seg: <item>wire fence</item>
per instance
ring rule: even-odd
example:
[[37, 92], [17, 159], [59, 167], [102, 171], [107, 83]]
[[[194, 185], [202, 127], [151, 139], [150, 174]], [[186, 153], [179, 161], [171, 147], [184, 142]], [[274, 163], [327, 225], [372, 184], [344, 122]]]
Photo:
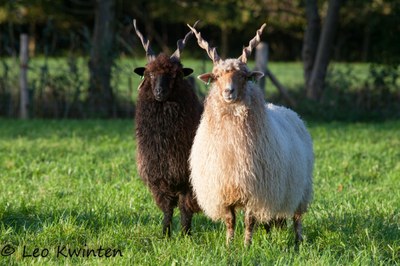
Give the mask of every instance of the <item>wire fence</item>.
[[[304, 83], [302, 62], [268, 62], [268, 68], [288, 93], [299, 105], [300, 113], [310, 113], [318, 116], [322, 114], [326, 117], [334, 119], [340, 117], [340, 113], [355, 113], [354, 117], [381, 117], [398, 118], [400, 114], [400, 67], [395, 65], [379, 66], [381, 65], [335, 63], [331, 65], [328, 74], [324, 96], [319, 104], [304, 101]], [[30, 118], [89, 118], [87, 103], [89, 80], [88, 58], [80, 55], [72, 49], [64, 56], [58, 57], [47, 52], [43, 55], [30, 58], [27, 69], [28, 112]], [[113, 108], [116, 117], [123, 118], [133, 118], [138, 86], [141, 81], [140, 77], [133, 73], [133, 69], [146, 64], [143, 50], [139, 53], [119, 53], [113, 64], [111, 86], [116, 97]], [[19, 77], [21, 66], [17, 54], [11, 52], [8, 57], [0, 57], [0, 117], [18, 117], [20, 113], [20, 92]], [[190, 78], [194, 85], [199, 97], [205, 97], [208, 87], [199, 81], [195, 77], [212, 69], [212, 62], [205, 56], [201, 59], [193, 59], [184, 52], [182, 62], [186, 67], [194, 68], [194, 72]], [[288, 101], [270, 80], [265, 81], [265, 98], [270, 101], [287, 105]], [[256, 68], [256, 60], [251, 60], [248, 65], [252, 69]]]

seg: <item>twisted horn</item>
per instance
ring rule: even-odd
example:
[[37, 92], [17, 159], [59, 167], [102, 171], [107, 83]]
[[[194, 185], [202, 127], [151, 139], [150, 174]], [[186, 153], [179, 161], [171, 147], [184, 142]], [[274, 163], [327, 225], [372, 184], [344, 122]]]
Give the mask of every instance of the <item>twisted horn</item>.
[[[184, 47], [185, 47], [186, 43], [193, 33], [194, 32], [190, 31], [185, 35], [184, 39], [179, 39], [177, 42], [177, 49], [171, 56], [171, 58], [175, 57], [176, 59], [180, 60], [180, 54]], [[194, 28], [198, 24], [199, 20], [197, 20], [193, 26]]]
[[262, 32], [266, 25], [266, 23], [265, 23], [257, 30], [256, 35], [252, 40], [251, 39], [248, 46], [243, 48], [243, 50], [242, 54], [238, 59], [245, 63], [247, 62], [247, 57], [250, 56], [251, 53], [253, 49], [254, 48], [258, 45], [261, 39], [261, 36]]
[[133, 19], [133, 23], [135, 31], [138, 36], [139, 37], [146, 52], [147, 61], [150, 62], [154, 60], [155, 59], [155, 55], [150, 46], [150, 44], [149, 40], [146, 40], [146, 39], [141, 33], [138, 29], [136, 23], [136, 19]]
[[207, 41], [206, 41], [202, 38], [200, 33], [195, 30], [194, 28], [187, 24], [187, 25], [195, 35], [197, 39], [198, 43], [199, 46], [205, 50], [206, 50], [208, 55], [215, 65], [219, 61], [220, 59], [220, 57], [218, 55], [215, 47], [210, 47]]

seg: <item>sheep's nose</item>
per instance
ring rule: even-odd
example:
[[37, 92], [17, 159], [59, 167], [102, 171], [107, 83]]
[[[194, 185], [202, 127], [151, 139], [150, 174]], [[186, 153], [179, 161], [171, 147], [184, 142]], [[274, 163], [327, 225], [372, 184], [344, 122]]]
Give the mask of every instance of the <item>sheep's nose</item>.
[[233, 87], [231, 85], [227, 85], [225, 88], [224, 92], [227, 93], [232, 93], [233, 91]]
[[163, 88], [161, 86], [157, 86], [156, 85], [155, 90], [157, 94], [161, 94], [163, 92]]

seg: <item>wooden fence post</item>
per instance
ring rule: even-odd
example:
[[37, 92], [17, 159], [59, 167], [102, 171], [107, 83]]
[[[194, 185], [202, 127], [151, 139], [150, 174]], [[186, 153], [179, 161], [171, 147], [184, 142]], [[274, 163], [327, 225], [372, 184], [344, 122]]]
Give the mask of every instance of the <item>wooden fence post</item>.
[[[267, 68], [268, 62], [268, 44], [264, 42], [261, 42], [257, 45], [255, 55], [256, 63], [255, 70], [258, 71], [265, 73]], [[259, 85], [265, 97], [266, 81], [265, 76], [259, 80]]]
[[294, 107], [296, 106], [296, 102], [291, 98], [287, 90], [286, 89], [278, 80], [269, 69], [268, 66], [268, 47], [267, 43], [261, 42], [260, 42], [256, 48], [256, 54], [255, 52], [256, 59], [256, 63], [255, 70], [260, 71], [264, 73], [264, 78], [260, 79], [259, 84], [260, 88], [265, 96], [266, 77], [268, 77], [271, 81], [273, 85], [275, 85], [283, 97], [289, 104], [290, 106]]
[[20, 118], [23, 119], [27, 119], [28, 117], [28, 106], [29, 102], [28, 87], [27, 77], [28, 65], [29, 54], [28, 45], [28, 35], [24, 33], [20, 35]]
[[291, 107], [296, 107], [297, 105], [296, 101], [291, 98], [287, 90], [278, 80], [269, 69], [266, 69], [265, 75], [269, 77], [271, 81], [276, 87], [278, 89], [282, 96], [288, 103]]

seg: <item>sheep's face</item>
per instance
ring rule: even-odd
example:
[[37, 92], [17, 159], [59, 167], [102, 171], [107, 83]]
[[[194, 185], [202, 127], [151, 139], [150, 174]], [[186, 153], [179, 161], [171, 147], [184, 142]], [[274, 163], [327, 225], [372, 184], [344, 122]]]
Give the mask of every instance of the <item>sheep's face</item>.
[[149, 73], [149, 76], [151, 84], [152, 91], [155, 99], [158, 101], [162, 102], [168, 99], [169, 94], [170, 95], [173, 85], [174, 76], [173, 74], [175, 73], [163, 73], [159, 74]]
[[257, 80], [263, 76], [263, 73], [256, 71], [249, 71], [246, 64], [242, 63], [236, 59], [228, 59], [223, 61], [214, 66], [212, 73], [207, 73], [199, 76], [199, 80], [200, 79], [206, 83], [213, 82], [217, 88], [220, 96], [227, 103], [231, 103], [236, 102], [242, 100], [245, 93], [246, 87], [248, 81], [253, 81]]
[[149, 63], [145, 66], [147, 67], [137, 68], [134, 70], [138, 75], [143, 76], [145, 80], [149, 80], [151, 89], [155, 100], [162, 102], [167, 101], [169, 97], [173, 91], [174, 86], [177, 79], [182, 79], [184, 75], [185, 77], [193, 72], [193, 70], [189, 68], [183, 68], [180, 62], [176, 60], [170, 58], [164, 54], [160, 54], [155, 60]]
[[220, 95], [225, 102], [230, 103], [240, 99], [242, 95], [242, 92], [245, 86], [246, 80], [246, 75], [240, 71], [233, 71], [225, 73], [222, 76], [218, 77], [215, 81], [217, 87]]

